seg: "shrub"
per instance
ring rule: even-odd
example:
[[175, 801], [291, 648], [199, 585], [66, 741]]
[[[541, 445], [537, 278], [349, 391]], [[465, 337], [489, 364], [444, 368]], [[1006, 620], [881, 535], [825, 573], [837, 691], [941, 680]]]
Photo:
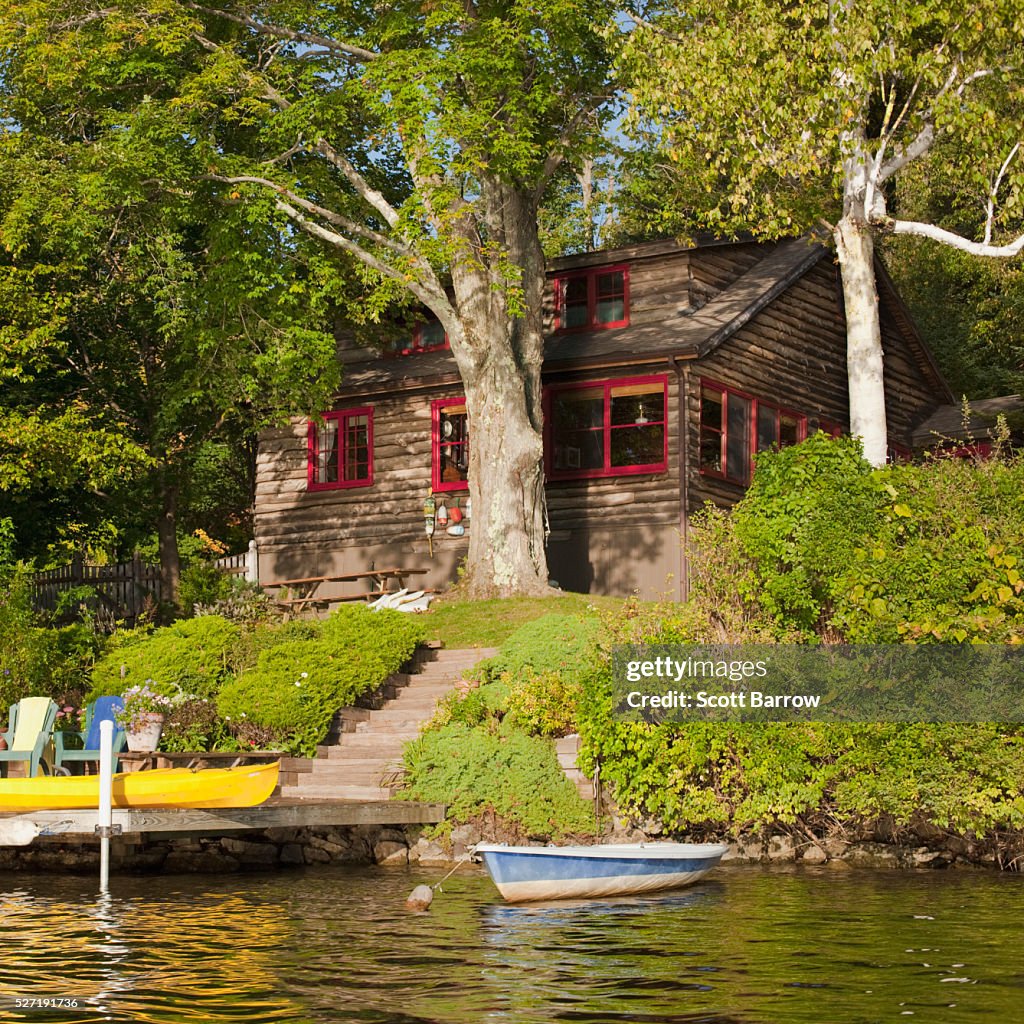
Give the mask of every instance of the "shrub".
[[214, 616], [206, 616], [159, 629], [146, 636], [134, 636], [128, 645], [117, 647], [97, 663], [93, 671], [91, 699], [97, 696], [121, 694], [126, 687], [154, 680], [154, 686], [162, 693], [173, 694], [179, 690], [187, 694], [200, 697], [214, 697], [228, 674], [228, 656], [240, 633], [240, 627]]
[[598, 657], [597, 642], [603, 628], [598, 620], [553, 614], [548, 614], [522, 626], [501, 645], [498, 654], [477, 666], [476, 675], [483, 681], [493, 681], [507, 674], [514, 679], [527, 668], [537, 673], [559, 672], [574, 676], [585, 674], [590, 671]]
[[218, 709], [238, 735], [244, 734], [310, 757], [326, 733], [334, 714], [362, 694], [377, 688], [409, 659], [424, 635], [423, 624], [400, 612], [374, 612], [360, 606], [343, 608], [312, 629], [283, 627], [265, 631], [269, 635], [245, 648], [246, 658], [255, 654], [255, 665], [226, 684], [218, 699]]
[[216, 564], [202, 559], [191, 561], [180, 573], [178, 600], [185, 615], [192, 615], [195, 604], [210, 605], [229, 598], [233, 590], [233, 577], [219, 568]]
[[509, 724], [531, 735], [553, 737], [569, 735], [576, 730], [578, 716], [583, 698], [583, 686], [578, 679], [568, 674], [552, 671], [537, 673], [528, 668], [512, 687], [507, 699], [506, 718]]
[[528, 836], [558, 838], [594, 831], [593, 808], [583, 800], [561, 770], [551, 742], [526, 735], [505, 726], [495, 731], [453, 722], [439, 729], [429, 731], [406, 747], [407, 786], [402, 795], [408, 799], [447, 803], [449, 816], [460, 821], [489, 811], [516, 825]]

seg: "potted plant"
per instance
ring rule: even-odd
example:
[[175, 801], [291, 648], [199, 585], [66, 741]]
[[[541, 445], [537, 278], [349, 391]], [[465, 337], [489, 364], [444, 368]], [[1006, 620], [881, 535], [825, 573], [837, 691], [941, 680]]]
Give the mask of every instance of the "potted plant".
[[141, 685], [129, 688], [123, 695], [123, 707], [115, 716], [116, 724], [125, 731], [126, 742], [129, 750], [135, 752], [152, 752], [157, 749], [166, 713], [170, 710], [174, 703], [170, 698], [156, 692], [148, 685], [154, 681], [150, 679]]

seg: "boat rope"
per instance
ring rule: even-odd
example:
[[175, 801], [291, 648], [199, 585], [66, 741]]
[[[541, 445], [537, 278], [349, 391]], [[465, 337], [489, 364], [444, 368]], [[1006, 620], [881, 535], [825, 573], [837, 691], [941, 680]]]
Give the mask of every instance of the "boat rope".
[[431, 886], [431, 889], [439, 891], [444, 891], [440, 889], [443, 882], [447, 880], [461, 865], [468, 862], [471, 858], [471, 854], [467, 853], [457, 861], [451, 870], [438, 882]]

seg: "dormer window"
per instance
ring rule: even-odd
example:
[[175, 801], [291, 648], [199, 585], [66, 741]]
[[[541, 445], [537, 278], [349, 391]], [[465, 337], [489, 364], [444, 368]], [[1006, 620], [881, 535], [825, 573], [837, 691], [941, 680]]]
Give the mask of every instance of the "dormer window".
[[629, 271], [627, 265], [608, 268], [596, 268], [555, 277], [554, 284], [556, 312], [555, 317], [555, 331], [565, 331], [625, 327], [629, 322]]

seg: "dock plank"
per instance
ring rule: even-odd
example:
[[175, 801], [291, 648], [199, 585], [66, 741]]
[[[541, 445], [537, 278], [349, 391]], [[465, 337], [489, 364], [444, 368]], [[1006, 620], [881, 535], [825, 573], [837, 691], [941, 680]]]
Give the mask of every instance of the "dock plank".
[[[372, 825], [431, 824], [444, 820], [446, 805], [405, 801], [330, 801], [293, 800], [273, 802], [250, 808], [184, 809], [113, 809], [112, 824], [120, 827], [122, 835], [217, 835], [270, 828]], [[41, 836], [94, 836], [97, 819], [97, 811], [87, 809], [64, 811], [55, 810], [0, 815], [0, 822], [27, 821], [37, 826]]]

